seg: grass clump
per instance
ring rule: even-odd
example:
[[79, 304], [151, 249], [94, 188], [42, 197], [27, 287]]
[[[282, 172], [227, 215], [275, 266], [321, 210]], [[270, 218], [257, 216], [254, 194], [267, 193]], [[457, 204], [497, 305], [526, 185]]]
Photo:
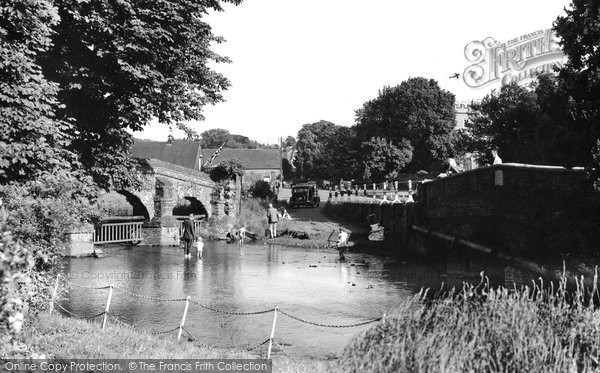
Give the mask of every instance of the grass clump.
[[597, 274], [591, 290], [584, 287], [583, 280], [576, 280], [576, 290], [567, 293], [566, 277], [562, 278], [556, 290], [553, 285], [545, 289], [542, 284], [513, 291], [503, 288], [491, 289], [487, 281], [482, 281], [478, 286], [466, 285], [460, 290], [437, 295], [430, 299], [422, 292], [406, 302], [395, 315], [387, 318], [351, 341], [345, 349], [336, 371], [344, 372], [600, 372], [600, 312], [597, 306], [600, 297], [597, 286]]
[[[0, 357], [5, 358], [86, 359], [240, 359], [253, 359], [262, 358], [259, 352], [252, 352], [236, 349], [214, 348], [206, 346], [196, 341], [192, 342], [183, 337], [181, 344], [176, 341], [174, 332], [163, 337], [155, 336], [143, 331], [134, 330], [121, 325], [109, 322], [104, 330], [100, 330], [100, 324], [56, 315], [40, 314], [25, 326], [20, 338], [27, 346], [28, 350], [15, 354], [14, 350], [9, 353], [0, 348]], [[282, 373], [293, 372], [303, 373], [323, 371], [327, 369], [325, 365], [310, 361], [296, 361], [284, 356], [274, 356], [273, 361], [273, 371]]]

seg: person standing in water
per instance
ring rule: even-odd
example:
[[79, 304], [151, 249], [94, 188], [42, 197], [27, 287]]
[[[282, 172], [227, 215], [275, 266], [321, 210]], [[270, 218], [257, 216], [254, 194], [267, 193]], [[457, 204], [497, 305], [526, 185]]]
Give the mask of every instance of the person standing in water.
[[344, 253], [347, 247], [348, 235], [349, 237], [348, 233], [341, 228], [339, 228], [339, 237], [337, 243], [338, 250], [339, 254], [339, 260], [341, 261], [345, 260], [345, 258]]
[[275, 238], [277, 235], [278, 212], [273, 206], [272, 203], [269, 203], [269, 207], [267, 212], [268, 224], [269, 224], [270, 238]]
[[193, 223], [194, 215], [193, 213], [190, 213], [189, 218], [185, 219], [183, 226], [183, 233], [181, 239], [184, 244], [184, 254], [186, 258], [190, 256], [190, 249], [193, 243], [197, 238]]

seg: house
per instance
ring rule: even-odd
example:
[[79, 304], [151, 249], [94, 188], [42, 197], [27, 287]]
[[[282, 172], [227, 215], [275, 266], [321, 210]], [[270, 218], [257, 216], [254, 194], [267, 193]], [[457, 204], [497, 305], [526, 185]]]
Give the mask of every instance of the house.
[[[239, 160], [244, 167], [245, 171], [243, 180], [245, 184], [252, 184], [259, 180], [269, 182], [273, 182], [281, 177], [281, 155], [279, 149], [222, 149], [212, 163], [212, 166], [216, 165], [225, 160]], [[201, 149], [201, 157], [203, 163], [210, 159], [217, 149]]]
[[179, 141], [175, 140], [164, 142], [138, 139], [134, 139], [131, 151], [133, 157], [140, 158], [147, 158], [156, 159], [173, 164], [196, 170], [200, 170], [201, 165], [200, 161], [201, 147], [199, 142], [189, 141]]
[[[134, 158], [149, 158], [156, 159], [173, 164], [196, 170], [201, 170], [203, 164], [207, 162], [218, 149], [202, 149], [199, 142], [174, 140], [165, 142], [135, 139], [131, 151]], [[222, 149], [208, 167], [215, 166], [225, 160], [239, 160], [245, 169], [244, 184], [252, 184], [259, 180], [273, 182], [281, 176], [281, 155], [279, 149]]]

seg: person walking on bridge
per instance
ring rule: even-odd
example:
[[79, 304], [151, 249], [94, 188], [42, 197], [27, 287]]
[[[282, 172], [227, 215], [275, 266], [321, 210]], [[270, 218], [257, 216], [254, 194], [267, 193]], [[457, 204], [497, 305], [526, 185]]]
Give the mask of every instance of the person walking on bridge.
[[275, 238], [277, 235], [277, 231], [278, 215], [278, 211], [273, 207], [272, 203], [269, 203], [269, 207], [267, 212], [268, 224], [269, 224], [270, 238]]
[[197, 236], [195, 231], [193, 222], [194, 218], [194, 214], [190, 212], [189, 218], [185, 219], [183, 226], [183, 233], [181, 239], [184, 243], [185, 257], [190, 257], [190, 250], [192, 243], [196, 240]]

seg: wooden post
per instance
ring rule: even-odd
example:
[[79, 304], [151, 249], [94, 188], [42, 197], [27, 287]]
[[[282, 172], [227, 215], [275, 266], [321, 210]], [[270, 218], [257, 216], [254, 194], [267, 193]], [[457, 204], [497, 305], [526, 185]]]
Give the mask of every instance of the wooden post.
[[177, 339], [178, 339], [178, 343], [180, 341], [182, 333], [186, 318], [191, 297], [189, 295], [186, 299], [186, 304], [185, 306], [183, 315], [180, 326]]
[[53, 290], [52, 295], [50, 302], [49, 309], [49, 314], [51, 315], [53, 311], [54, 307], [54, 303], [56, 299], [59, 283], [60, 274], [58, 274], [56, 280], [55, 285]]
[[109, 309], [112, 297], [113, 290], [113, 286], [111, 284], [109, 288], [109, 293], [105, 310], [102, 326], [102, 330], [106, 329], [105, 328], [105, 327], [109, 313]]
[[272, 328], [270, 336], [268, 348], [267, 359], [269, 359], [271, 355], [272, 345], [274, 338], [275, 329], [276, 325], [277, 316], [278, 306], [276, 306], [274, 310], [274, 315], [273, 319]]
[[412, 191], [412, 180], [409, 180], [408, 183], [408, 188], [409, 192]]

